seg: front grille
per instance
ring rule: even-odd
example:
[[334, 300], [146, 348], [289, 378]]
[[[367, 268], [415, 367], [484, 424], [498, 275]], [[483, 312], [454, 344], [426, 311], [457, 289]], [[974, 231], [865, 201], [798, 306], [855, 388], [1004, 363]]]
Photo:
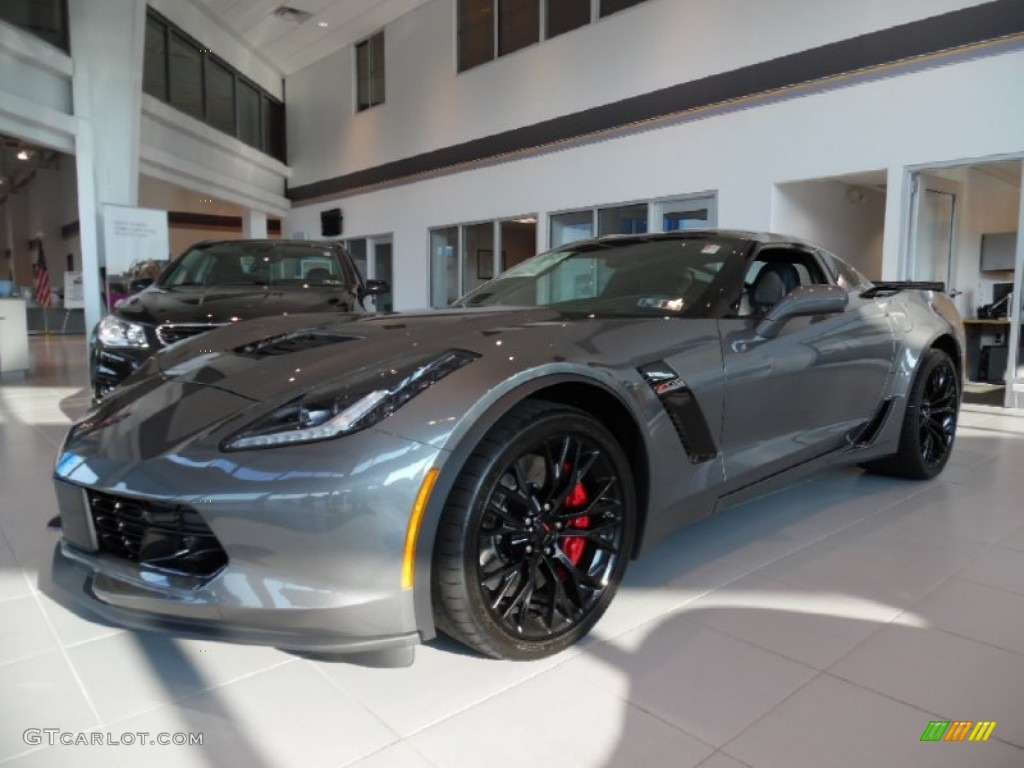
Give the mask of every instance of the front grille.
[[220, 326], [217, 324], [200, 324], [163, 324], [156, 327], [156, 334], [161, 344], [166, 346], [203, 334]]
[[141, 500], [89, 491], [89, 507], [100, 551], [147, 566], [195, 575], [210, 576], [227, 563], [227, 555], [212, 531], [198, 513], [187, 506]]

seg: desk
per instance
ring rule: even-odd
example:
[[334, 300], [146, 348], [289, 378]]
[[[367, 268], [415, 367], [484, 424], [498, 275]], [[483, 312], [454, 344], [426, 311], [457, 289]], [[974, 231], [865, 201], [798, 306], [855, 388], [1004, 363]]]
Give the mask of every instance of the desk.
[[[983, 347], [1004, 347], [1008, 346], [1010, 323], [1008, 318], [989, 319], [973, 318], [965, 318], [963, 321], [965, 326], [967, 379], [975, 381], [979, 380], [979, 365], [981, 361]], [[986, 381], [1001, 381], [1005, 370], [994, 370], [1000, 367], [998, 362], [987, 371]], [[1022, 356], [1018, 353], [1018, 362], [1024, 360]], [[1005, 368], [1005, 361], [1001, 367]]]
[[7, 374], [23, 375], [29, 366], [27, 323], [26, 322], [26, 303], [23, 299], [3, 298], [0, 302], [0, 376]]

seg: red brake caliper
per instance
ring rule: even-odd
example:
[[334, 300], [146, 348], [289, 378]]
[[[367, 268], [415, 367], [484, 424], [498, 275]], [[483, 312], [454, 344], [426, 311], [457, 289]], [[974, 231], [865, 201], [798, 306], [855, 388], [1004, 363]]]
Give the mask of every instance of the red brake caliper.
[[[582, 537], [565, 537], [561, 543], [562, 549], [574, 565], [578, 564], [583, 554], [587, 540]], [[567, 497], [564, 506], [566, 510], [578, 509], [585, 506], [589, 501], [589, 497], [582, 482], [578, 482]], [[580, 529], [588, 528], [590, 521], [589, 516], [580, 516], [567, 523], [568, 527]], [[569, 468], [566, 464], [565, 473], [569, 473]]]

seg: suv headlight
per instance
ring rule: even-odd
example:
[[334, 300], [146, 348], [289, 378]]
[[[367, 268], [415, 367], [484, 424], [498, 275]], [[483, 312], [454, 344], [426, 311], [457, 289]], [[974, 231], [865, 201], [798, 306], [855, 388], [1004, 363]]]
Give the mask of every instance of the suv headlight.
[[236, 450], [312, 442], [350, 434], [378, 423], [428, 387], [479, 357], [476, 353], [455, 349], [427, 358], [403, 359], [386, 368], [365, 370], [354, 376], [316, 388], [270, 413], [224, 441], [221, 449]]
[[149, 346], [147, 340], [144, 325], [121, 319], [114, 315], [106, 315], [97, 326], [97, 337], [105, 346], [116, 347], [145, 348]]

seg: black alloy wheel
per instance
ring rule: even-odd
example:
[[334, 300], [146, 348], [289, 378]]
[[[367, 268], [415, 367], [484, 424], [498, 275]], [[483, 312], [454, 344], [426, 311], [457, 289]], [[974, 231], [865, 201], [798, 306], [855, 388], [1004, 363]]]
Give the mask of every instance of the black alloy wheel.
[[946, 465], [953, 449], [960, 405], [960, 382], [954, 363], [948, 354], [938, 349], [929, 349], [924, 353], [918, 372], [907, 396], [907, 404], [901, 429], [897, 454], [863, 463], [864, 468], [871, 472], [914, 479], [929, 479], [939, 474]]
[[634, 490], [629, 465], [620, 446], [602, 424], [586, 413], [562, 406], [528, 401], [514, 409], [485, 437], [467, 463], [451, 495], [441, 523], [435, 555], [434, 592], [438, 625], [448, 634], [487, 655], [514, 659], [540, 658], [568, 647], [587, 633], [604, 612], [622, 578], [632, 547], [635, 528]]
[[918, 412], [919, 422], [919, 444], [922, 460], [927, 467], [944, 464], [952, 451], [958, 415], [959, 395], [955, 371], [949, 361], [942, 361], [930, 370], [924, 387]]

